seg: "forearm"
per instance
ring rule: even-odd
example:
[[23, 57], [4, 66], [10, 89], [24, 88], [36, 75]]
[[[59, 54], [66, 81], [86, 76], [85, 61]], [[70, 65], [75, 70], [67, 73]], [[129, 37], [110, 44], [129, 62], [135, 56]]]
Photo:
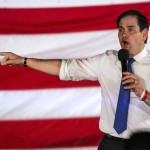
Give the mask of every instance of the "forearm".
[[27, 57], [26, 65], [31, 68], [39, 71], [53, 75], [54, 75], [58, 76], [59, 74], [62, 60], [52, 60], [44, 59], [46, 60], [42, 59], [28, 58]]
[[37, 70], [53, 75], [57, 75], [58, 77], [60, 69], [62, 60], [56, 60], [58, 59], [54, 60], [42, 59], [30, 58], [26, 58], [15, 54], [11, 52], [0, 52], [0, 56], [4, 56], [3, 61], [2, 60], [1, 65], [12, 65], [25, 66], [25, 65], [36, 70]]

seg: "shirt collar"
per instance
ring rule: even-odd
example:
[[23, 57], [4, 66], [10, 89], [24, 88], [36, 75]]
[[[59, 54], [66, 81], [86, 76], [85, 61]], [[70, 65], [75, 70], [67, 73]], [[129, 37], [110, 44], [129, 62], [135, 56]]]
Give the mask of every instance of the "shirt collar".
[[146, 49], [144, 48], [140, 53], [133, 57], [136, 61], [138, 61], [145, 57], [148, 53]]

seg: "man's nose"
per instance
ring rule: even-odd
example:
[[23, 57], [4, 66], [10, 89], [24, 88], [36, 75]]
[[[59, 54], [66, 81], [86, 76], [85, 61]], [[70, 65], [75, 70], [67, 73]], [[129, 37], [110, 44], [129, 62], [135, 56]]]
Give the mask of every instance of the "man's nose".
[[125, 29], [122, 33], [124, 37], [128, 36], [128, 33]]

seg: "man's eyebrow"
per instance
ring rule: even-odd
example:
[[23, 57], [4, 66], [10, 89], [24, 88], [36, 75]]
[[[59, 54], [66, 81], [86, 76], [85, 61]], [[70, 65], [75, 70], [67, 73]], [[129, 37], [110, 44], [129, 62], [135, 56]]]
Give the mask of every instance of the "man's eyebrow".
[[126, 27], [134, 28], [136, 26], [131, 25], [129, 26]]

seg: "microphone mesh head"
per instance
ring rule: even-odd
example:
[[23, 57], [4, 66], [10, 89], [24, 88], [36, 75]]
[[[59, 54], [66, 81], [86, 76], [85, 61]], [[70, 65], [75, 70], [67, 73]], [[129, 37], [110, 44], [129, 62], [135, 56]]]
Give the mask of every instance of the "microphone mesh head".
[[118, 52], [118, 59], [121, 61], [129, 59], [129, 53], [127, 49], [120, 49]]

